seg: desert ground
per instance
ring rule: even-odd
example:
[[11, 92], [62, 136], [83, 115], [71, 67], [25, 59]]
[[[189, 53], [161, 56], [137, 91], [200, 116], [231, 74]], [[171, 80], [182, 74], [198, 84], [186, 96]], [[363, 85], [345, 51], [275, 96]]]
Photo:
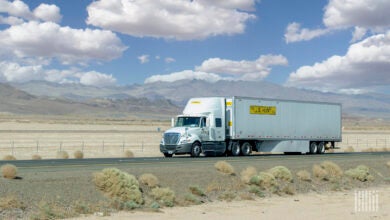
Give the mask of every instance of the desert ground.
[[[390, 160], [387, 156], [378, 161], [371, 161], [366, 165], [374, 169], [375, 182], [355, 183], [347, 178], [339, 185], [313, 179], [309, 182], [294, 180], [296, 190], [293, 194], [269, 195], [260, 198], [252, 195], [244, 199], [218, 199], [215, 190], [220, 194], [223, 187], [240, 188], [238, 194], [246, 190], [246, 186], [241, 186], [239, 173], [233, 177], [221, 176], [214, 170], [213, 165], [207, 164], [200, 170], [190, 170], [191, 175], [172, 165], [172, 170], [160, 171], [161, 167], [144, 168], [130, 167], [118, 167], [121, 169], [136, 176], [148, 171], [157, 175], [162, 185], [175, 189], [180, 201], [183, 201], [183, 195], [189, 184], [196, 181], [205, 191], [210, 191], [211, 200], [199, 205], [183, 203], [174, 207], [162, 207], [157, 210], [110, 211], [107, 215], [98, 210], [79, 215], [76, 219], [219, 219], [279, 219], [288, 217], [290, 219], [390, 219], [390, 189], [389, 185], [390, 168], [386, 163]], [[52, 118], [38, 117], [20, 118], [0, 117], [0, 160], [7, 155], [12, 155], [18, 160], [30, 160], [35, 153], [45, 159], [56, 158], [57, 151], [67, 151], [70, 155], [77, 150], [84, 151], [84, 158], [123, 157], [126, 150], [131, 150], [135, 157], [162, 157], [158, 146], [164, 130], [170, 127], [170, 120], [150, 120], [130, 119], [124, 120], [76, 118]], [[0, 198], [14, 195], [28, 204], [40, 203], [44, 200], [61, 206], [85, 199], [87, 203], [95, 204], [108, 199], [97, 191], [91, 179], [94, 172], [100, 171], [103, 167], [94, 167], [76, 171], [66, 168], [55, 170], [20, 169], [21, 180], [6, 180], [0, 177]], [[351, 151], [358, 152], [363, 151], [378, 152], [390, 150], [390, 127], [386, 125], [379, 127], [346, 126], [343, 130], [343, 142], [336, 144], [336, 149], [326, 153]], [[379, 200], [377, 209], [373, 211], [356, 210], [356, 191], [366, 191], [377, 192]], [[19, 219], [28, 218], [23, 213], [4, 210], [0, 209], [0, 219]], [[306, 166], [284, 162], [294, 175], [302, 168], [311, 172], [313, 164]], [[345, 170], [359, 165], [360, 161], [348, 162], [339, 161], [341, 168]], [[235, 162], [234, 166], [238, 173], [251, 163]], [[227, 182], [232, 180], [238, 185], [230, 186]], [[257, 165], [257, 171], [264, 171], [264, 167]], [[176, 175], [189, 175], [179, 179]], [[323, 187], [327, 190], [318, 190], [317, 187]], [[27, 209], [30, 214], [35, 210]]]

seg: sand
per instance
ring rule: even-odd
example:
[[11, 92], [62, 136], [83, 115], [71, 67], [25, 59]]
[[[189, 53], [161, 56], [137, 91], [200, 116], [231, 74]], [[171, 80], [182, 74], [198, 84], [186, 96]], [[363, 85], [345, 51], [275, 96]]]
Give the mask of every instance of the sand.
[[[360, 200], [362, 205], [371, 204], [371, 212], [367, 207], [365, 211], [361, 209], [365, 206], [359, 206], [355, 198], [357, 194], [357, 190], [338, 192], [328, 192], [320, 194], [316, 193], [301, 194], [285, 197], [280, 197], [276, 196], [250, 201], [231, 201], [233, 202], [217, 201], [196, 206], [184, 207], [164, 208], [159, 212], [143, 212], [145, 211], [111, 213], [111, 216], [101, 217], [98, 212], [91, 216], [74, 218], [80, 220], [88, 220], [97, 219], [101, 220], [112, 219], [144, 219], [150, 220], [195, 219], [222, 219], [226, 220], [233, 219], [290, 219], [295, 220], [307, 219], [326, 220], [371, 219], [390, 219], [390, 186], [384, 186], [368, 189], [358, 189], [361, 191], [369, 191], [373, 193], [372, 199]], [[376, 194], [378, 198], [377, 203], [375, 199]]]

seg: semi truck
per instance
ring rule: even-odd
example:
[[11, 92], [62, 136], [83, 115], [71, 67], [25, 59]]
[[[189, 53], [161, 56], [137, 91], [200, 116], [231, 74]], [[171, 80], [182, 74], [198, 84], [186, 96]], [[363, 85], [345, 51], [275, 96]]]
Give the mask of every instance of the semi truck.
[[253, 152], [270, 152], [312, 154], [324, 154], [326, 147], [335, 148], [335, 142], [341, 142], [341, 104], [335, 103], [301, 101], [243, 97], [209, 97], [191, 98], [187, 103], [182, 114], [177, 116], [173, 123], [173, 127], [164, 132], [160, 145], [160, 150], [166, 158], [174, 155], [189, 154], [193, 157], [197, 157], [202, 154], [206, 156], [216, 156], [220, 155], [245, 156], [249, 155]]

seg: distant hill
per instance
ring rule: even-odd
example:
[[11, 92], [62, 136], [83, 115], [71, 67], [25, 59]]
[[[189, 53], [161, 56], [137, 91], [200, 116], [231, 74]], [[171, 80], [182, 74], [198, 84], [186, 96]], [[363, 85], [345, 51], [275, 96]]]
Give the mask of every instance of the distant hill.
[[[154, 104], [155, 101], [165, 102], [177, 106], [181, 109], [189, 98], [203, 96], [239, 96], [256, 97], [298, 100], [332, 102], [342, 103], [343, 107], [343, 113], [351, 116], [366, 117], [385, 118], [390, 119], [390, 95], [382, 94], [373, 94], [351, 95], [331, 93], [324, 93], [315, 91], [286, 87], [263, 81], [218, 81], [213, 83], [200, 80], [183, 80], [172, 82], [159, 82], [139, 85], [139, 84], [106, 88], [100, 88], [75, 84], [59, 84], [37, 81], [18, 84], [12, 84], [19, 89], [39, 97], [45, 96], [71, 100], [89, 104], [88, 100], [97, 99], [109, 100], [113, 103], [121, 103], [126, 106], [123, 100], [148, 100], [150, 105], [143, 110], [147, 111], [150, 109], [154, 111], [158, 108]], [[165, 111], [165, 108], [160, 108], [160, 111]], [[174, 112], [169, 109], [168, 112]]]
[[[57, 95], [52, 97], [31, 95], [26, 92], [17, 89], [9, 85], [0, 83], [0, 113], [11, 114], [47, 115], [85, 115], [97, 117], [129, 117], [152, 118], [166, 118], [179, 112], [179, 108], [175, 105], [166, 100], [151, 100], [144, 98], [133, 98], [135, 97], [118, 99], [100, 98], [92, 98], [88, 99], [83, 96], [83, 100], [74, 100]], [[50, 95], [55, 93], [54, 84], [52, 88], [45, 87]]]

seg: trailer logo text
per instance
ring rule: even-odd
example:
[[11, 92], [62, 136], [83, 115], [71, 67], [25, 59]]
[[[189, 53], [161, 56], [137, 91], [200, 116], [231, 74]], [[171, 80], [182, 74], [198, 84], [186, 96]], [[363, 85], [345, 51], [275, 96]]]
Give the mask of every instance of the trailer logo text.
[[251, 105], [250, 108], [250, 114], [254, 114], [269, 115], [276, 115], [276, 106], [259, 106]]

